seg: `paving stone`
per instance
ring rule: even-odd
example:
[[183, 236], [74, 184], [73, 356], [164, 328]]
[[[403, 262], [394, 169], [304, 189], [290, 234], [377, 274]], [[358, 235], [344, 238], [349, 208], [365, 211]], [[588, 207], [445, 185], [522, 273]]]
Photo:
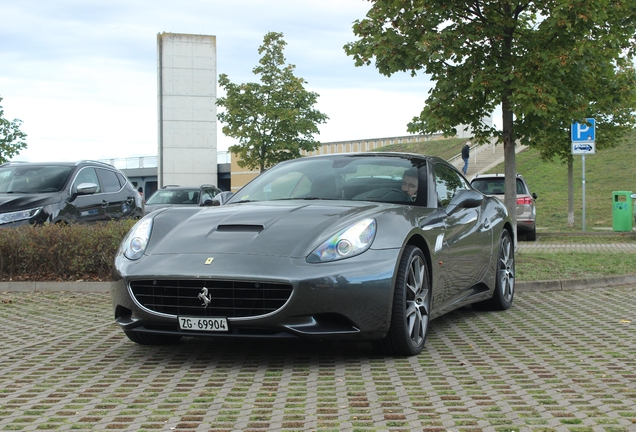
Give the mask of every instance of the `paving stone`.
[[7, 292], [0, 294], [0, 322], [6, 336], [0, 339], [0, 430], [49, 430], [308, 431], [534, 431], [636, 431], [636, 315], [636, 284], [599, 289], [518, 292], [513, 307], [507, 312], [479, 312], [467, 307], [432, 321], [425, 351], [417, 357], [395, 358], [378, 355], [369, 344], [242, 340], [216, 341], [188, 338], [176, 346], [141, 347], [129, 341], [113, 322], [109, 296], [104, 292]]

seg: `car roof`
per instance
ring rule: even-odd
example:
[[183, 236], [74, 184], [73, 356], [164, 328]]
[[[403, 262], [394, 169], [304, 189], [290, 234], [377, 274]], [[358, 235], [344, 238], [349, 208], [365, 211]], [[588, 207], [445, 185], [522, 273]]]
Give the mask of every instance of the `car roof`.
[[[505, 174], [497, 173], [493, 174], [476, 174], [471, 181], [476, 179], [493, 178], [505, 178]], [[517, 174], [516, 177], [519, 178], [523, 178], [522, 174]]]
[[[342, 158], [352, 157], [355, 158], [381, 157], [390, 158], [415, 159], [422, 161], [424, 160], [428, 160], [435, 163], [440, 162], [452, 166], [449, 162], [439, 157], [417, 153], [397, 152], [369, 152], [356, 152], [334, 153], [307, 156], [302, 159], [325, 158], [325, 159]], [[280, 163], [290, 163], [301, 159], [297, 159], [291, 159]]]
[[189, 186], [185, 185], [165, 185], [159, 190], [188, 190], [205, 188], [210, 187], [216, 188], [217, 187], [211, 184], [204, 184], [202, 185]]
[[112, 165], [108, 164], [104, 162], [91, 160], [81, 160], [79, 161], [70, 161], [42, 162], [11, 161], [0, 164], [0, 167], [11, 166], [67, 166], [72, 167], [82, 165], [84, 164], [91, 165], [101, 166], [112, 169], [117, 169]]

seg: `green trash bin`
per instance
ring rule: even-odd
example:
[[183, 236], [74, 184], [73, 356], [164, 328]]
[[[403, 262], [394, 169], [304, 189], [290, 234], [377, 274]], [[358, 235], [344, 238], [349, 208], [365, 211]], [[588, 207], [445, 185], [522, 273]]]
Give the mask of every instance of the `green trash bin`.
[[633, 216], [631, 198], [632, 191], [612, 191], [613, 226], [613, 230], [617, 232], [632, 232], [632, 220]]

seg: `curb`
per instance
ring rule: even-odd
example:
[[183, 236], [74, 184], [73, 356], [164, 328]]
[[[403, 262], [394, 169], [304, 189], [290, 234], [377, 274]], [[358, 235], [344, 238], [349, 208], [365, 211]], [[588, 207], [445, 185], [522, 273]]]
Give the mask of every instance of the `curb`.
[[111, 282], [44, 282], [0, 282], [0, 292], [75, 292], [79, 293], [96, 292], [110, 292]]
[[542, 281], [515, 282], [515, 290], [518, 292], [555, 291], [559, 291], [594, 288], [601, 288], [614, 286], [629, 285], [636, 284], [636, 275], [625, 275], [620, 276], [593, 278], [560, 280]]
[[[561, 291], [580, 289], [599, 288], [607, 287], [636, 284], [636, 275], [624, 275], [611, 277], [559, 280], [527, 281], [525, 282], [517, 281], [514, 289], [518, 292]], [[110, 292], [111, 282], [0, 282], [0, 293], [5, 292], [72, 292], [79, 293], [102, 292]]]

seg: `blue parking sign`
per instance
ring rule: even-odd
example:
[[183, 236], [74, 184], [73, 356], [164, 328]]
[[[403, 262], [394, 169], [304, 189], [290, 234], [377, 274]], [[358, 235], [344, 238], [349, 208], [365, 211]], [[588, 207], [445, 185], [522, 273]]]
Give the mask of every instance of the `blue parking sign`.
[[595, 120], [592, 118], [586, 118], [586, 122], [590, 125], [583, 123], [573, 122], [571, 128], [571, 140], [573, 143], [578, 142], [584, 142], [595, 141]]

